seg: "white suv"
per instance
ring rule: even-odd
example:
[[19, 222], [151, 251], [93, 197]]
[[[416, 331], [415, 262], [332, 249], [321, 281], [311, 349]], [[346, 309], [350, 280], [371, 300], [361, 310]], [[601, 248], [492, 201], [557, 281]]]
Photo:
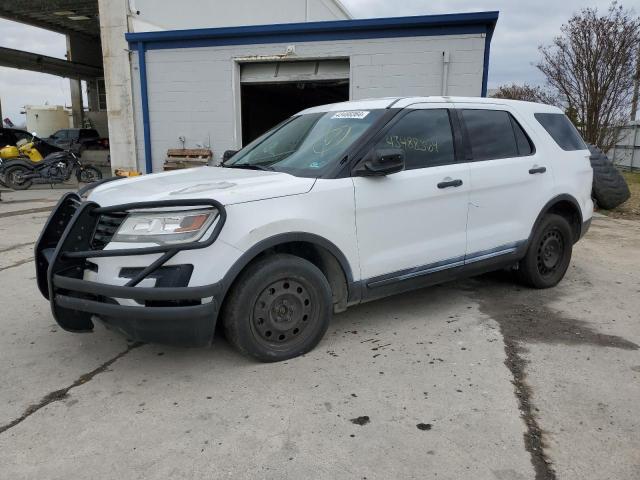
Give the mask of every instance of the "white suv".
[[536, 288], [552, 287], [562, 279], [569, 264], [573, 245], [588, 230], [593, 208], [591, 197], [592, 174], [588, 149], [569, 120], [557, 108], [533, 103], [479, 98], [430, 97], [374, 99], [321, 106], [300, 112], [251, 143], [219, 166], [151, 175], [93, 186], [89, 196], [67, 193], [51, 216], [36, 246], [38, 284], [60, 326], [71, 331], [89, 331], [96, 319], [136, 340], [206, 346], [211, 342], [218, 317], [223, 323], [228, 340], [244, 353], [263, 361], [284, 360], [310, 351], [324, 335], [333, 313], [359, 303], [452, 279], [510, 267], [524, 283]]

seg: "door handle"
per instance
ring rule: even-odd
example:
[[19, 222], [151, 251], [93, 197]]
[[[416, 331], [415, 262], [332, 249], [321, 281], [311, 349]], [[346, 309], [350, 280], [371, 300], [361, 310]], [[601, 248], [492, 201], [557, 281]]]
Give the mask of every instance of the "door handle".
[[546, 167], [542, 166], [543, 167], [536, 167], [529, 169], [529, 174], [541, 174], [546, 172]]
[[463, 185], [463, 181], [460, 179], [455, 179], [457, 180], [445, 181], [441, 182], [437, 184], [437, 188], [442, 189], [452, 187], [459, 187]]

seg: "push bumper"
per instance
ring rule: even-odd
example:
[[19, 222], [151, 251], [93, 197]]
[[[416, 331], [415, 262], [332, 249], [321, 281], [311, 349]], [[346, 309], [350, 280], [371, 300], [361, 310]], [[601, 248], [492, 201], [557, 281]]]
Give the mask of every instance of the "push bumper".
[[[190, 276], [181, 279], [178, 286], [138, 287], [137, 283], [158, 274], [166, 262], [182, 249], [202, 248], [214, 242], [225, 220], [224, 208], [216, 202], [209, 200], [187, 201], [193, 205], [212, 205], [220, 211], [220, 218], [210, 237], [206, 241], [163, 248], [157, 247], [126, 250], [97, 250], [91, 248], [92, 238], [100, 214], [107, 210], [125, 212], [130, 209], [175, 206], [185, 202], [160, 202], [125, 205], [104, 209], [91, 202], [82, 202], [76, 194], [66, 194], [52, 213], [36, 245], [36, 276], [41, 293], [49, 300], [54, 318], [63, 329], [74, 332], [92, 331], [96, 320], [120, 332], [132, 340], [186, 346], [203, 346], [211, 343], [222, 298], [223, 290], [220, 284], [186, 287]], [[143, 255], [150, 253], [163, 253], [160, 257], [147, 267], [143, 268], [124, 286], [105, 284], [83, 279], [84, 273], [89, 266], [86, 258], [114, 256]]]
[[[78, 319], [83, 318], [91, 322], [90, 330], [95, 319], [109, 328], [118, 331], [133, 340], [148, 342], [188, 346], [202, 346], [210, 344], [214, 331], [221, 297], [219, 285], [215, 284], [204, 287], [150, 288], [113, 286], [64, 276], [57, 274], [53, 276], [52, 288], [56, 292], [52, 302], [53, 311], [59, 324], [64, 328], [65, 318], [71, 315]], [[140, 306], [120, 305], [116, 299], [134, 299]]]

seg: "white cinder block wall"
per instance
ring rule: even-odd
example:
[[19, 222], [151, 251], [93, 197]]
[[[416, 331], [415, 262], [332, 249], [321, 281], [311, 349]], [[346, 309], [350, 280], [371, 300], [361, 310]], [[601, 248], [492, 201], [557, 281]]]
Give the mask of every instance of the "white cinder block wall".
[[[187, 149], [200, 145], [210, 145], [218, 162], [225, 150], [241, 147], [240, 114], [240, 67], [237, 59], [241, 57], [279, 55], [284, 53], [289, 43], [148, 50], [146, 54], [148, 99], [153, 166], [155, 171], [161, 171], [167, 149], [181, 147], [178, 137], [185, 136]], [[295, 60], [346, 58], [350, 61], [350, 99], [392, 96], [441, 95], [442, 90], [443, 68], [443, 51], [448, 51], [450, 56], [447, 95], [481, 96], [485, 42], [485, 34], [465, 34], [461, 35], [432, 36], [295, 43]], [[131, 55], [138, 165], [144, 171], [144, 149], [137, 52]]]

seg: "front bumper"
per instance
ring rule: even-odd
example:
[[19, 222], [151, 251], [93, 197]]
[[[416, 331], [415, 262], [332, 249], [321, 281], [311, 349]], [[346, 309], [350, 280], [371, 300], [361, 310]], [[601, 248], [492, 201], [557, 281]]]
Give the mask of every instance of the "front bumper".
[[[82, 202], [77, 194], [67, 194], [60, 201], [48, 220], [35, 248], [37, 281], [41, 293], [49, 300], [54, 318], [63, 329], [74, 332], [92, 331], [96, 320], [134, 340], [148, 342], [180, 345], [201, 346], [211, 344], [223, 292], [220, 284], [188, 287], [185, 282], [176, 286], [139, 287], [135, 285], [158, 272], [168, 260], [181, 250], [203, 248], [212, 244], [218, 236], [226, 217], [223, 205], [211, 200], [160, 202], [148, 202], [103, 208], [92, 202]], [[96, 250], [91, 248], [91, 241], [100, 213], [108, 211], [124, 212], [138, 208], [211, 205], [218, 209], [220, 217], [209, 237], [203, 241], [179, 245], [121, 250]], [[134, 275], [124, 287], [84, 280], [84, 272], [89, 266], [87, 258], [144, 255], [159, 252], [160, 257]]]

